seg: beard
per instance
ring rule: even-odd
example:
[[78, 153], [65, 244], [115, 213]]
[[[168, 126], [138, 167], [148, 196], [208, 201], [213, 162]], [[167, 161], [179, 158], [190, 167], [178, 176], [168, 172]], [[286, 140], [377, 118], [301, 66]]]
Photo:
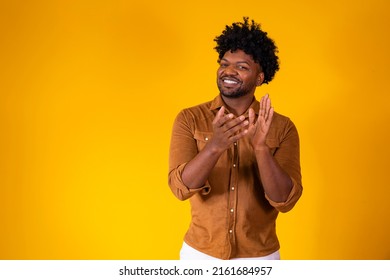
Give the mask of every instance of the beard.
[[252, 91], [248, 89], [249, 88], [244, 87], [242, 83], [237, 84], [236, 86], [231, 88], [226, 88], [228, 87], [224, 86], [223, 81], [220, 79], [218, 79], [217, 84], [219, 90], [221, 95], [227, 98], [232, 98], [232, 99], [241, 97], [246, 95], [250, 93]]

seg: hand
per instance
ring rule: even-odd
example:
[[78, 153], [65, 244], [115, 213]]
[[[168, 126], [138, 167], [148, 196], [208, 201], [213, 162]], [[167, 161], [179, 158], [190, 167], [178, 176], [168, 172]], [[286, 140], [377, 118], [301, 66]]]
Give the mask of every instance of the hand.
[[271, 102], [268, 94], [261, 98], [260, 102], [260, 106], [259, 115], [256, 121], [255, 118], [255, 112], [251, 107], [249, 110], [249, 121], [248, 134], [251, 140], [252, 147], [256, 150], [260, 149], [269, 148], [266, 144], [266, 140], [272, 120], [274, 111], [271, 106]]
[[227, 149], [236, 141], [244, 136], [248, 131], [244, 127], [248, 126], [249, 122], [242, 116], [235, 118], [233, 114], [224, 115], [225, 109], [223, 105], [213, 120], [213, 137], [209, 144], [214, 150], [221, 153]]

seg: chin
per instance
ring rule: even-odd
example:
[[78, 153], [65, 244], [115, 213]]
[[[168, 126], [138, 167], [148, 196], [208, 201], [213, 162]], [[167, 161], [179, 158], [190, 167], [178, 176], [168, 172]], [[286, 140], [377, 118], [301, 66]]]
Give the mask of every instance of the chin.
[[223, 96], [227, 98], [234, 99], [236, 99], [241, 97], [244, 95], [238, 94], [233, 94], [235, 95], [229, 94], [225, 94], [221, 93], [222, 95]]
[[225, 97], [228, 98], [238, 98], [246, 95], [248, 93], [242, 92], [238, 92], [236, 91], [232, 92], [220, 90], [220, 94]]

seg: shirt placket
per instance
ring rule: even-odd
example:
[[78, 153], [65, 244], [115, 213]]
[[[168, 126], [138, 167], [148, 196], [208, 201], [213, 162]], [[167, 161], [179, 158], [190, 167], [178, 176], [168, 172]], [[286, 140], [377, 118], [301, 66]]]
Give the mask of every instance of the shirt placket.
[[238, 171], [239, 166], [238, 147], [238, 142], [234, 142], [232, 148], [232, 155], [231, 170], [230, 174], [231, 174], [229, 189], [228, 215], [228, 226], [229, 236], [230, 252], [229, 257], [235, 254], [236, 242], [235, 229], [236, 225], [237, 199], [237, 193]]

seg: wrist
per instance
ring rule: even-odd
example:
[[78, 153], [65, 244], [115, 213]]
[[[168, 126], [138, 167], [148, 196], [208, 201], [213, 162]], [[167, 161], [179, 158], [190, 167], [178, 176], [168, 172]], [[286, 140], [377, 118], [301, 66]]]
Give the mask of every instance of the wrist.
[[216, 155], [218, 156], [223, 153], [224, 150], [216, 144], [213, 142], [211, 141], [206, 144], [205, 148], [211, 156], [212, 155]]
[[261, 145], [252, 146], [254, 151], [270, 151], [270, 148], [267, 146], [269, 145], [263, 144]]
[[251, 145], [254, 151], [255, 150], [265, 150], [269, 149], [268, 144], [267, 146], [266, 141], [251, 141]]

